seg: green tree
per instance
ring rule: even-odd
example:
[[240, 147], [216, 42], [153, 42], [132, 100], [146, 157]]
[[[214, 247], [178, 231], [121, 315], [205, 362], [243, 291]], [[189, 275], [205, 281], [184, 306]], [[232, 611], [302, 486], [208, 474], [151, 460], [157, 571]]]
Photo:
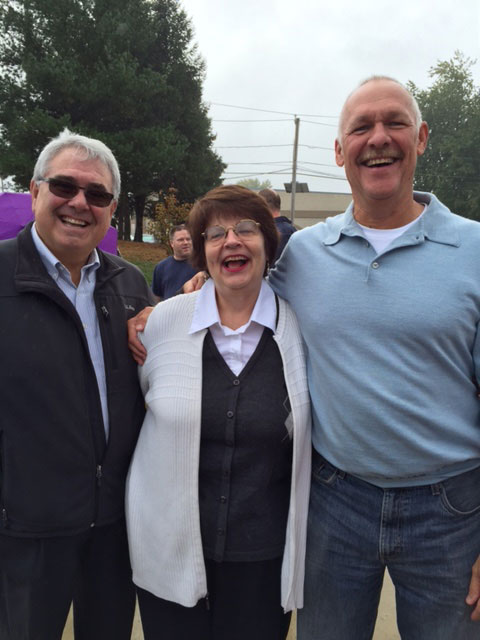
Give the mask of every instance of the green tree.
[[19, 187], [27, 189], [36, 157], [44, 144], [66, 126], [75, 131], [101, 139], [111, 147], [120, 163], [123, 185], [123, 197], [118, 209], [126, 217], [132, 202], [137, 216], [135, 239], [141, 241], [144, 205], [149, 193], [174, 186], [182, 200], [191, 201], [219, 183], [224, 164], [212, 148], [213, 136], [206, 106], [202, 102], [204, 63], [192, 42], [192, 27], [178, 0], [10, 0], [0, 0], [0, 20], [4, 28], [0, 40], [0, 176], [13, 175]]
[[415, 182], [415, 189], [434, 192], [450, 208], [455, 212], [474, 219], [480, 219], [480, 97], [479, 88], [475, 86], [472, 74], [472, 67], [475, 62], [457, 51], [449, 61], [440, 61], [431, 69], [429, 74], [433, 81], [429, 89], [419, 89], [413, 82], [407, 85], [417, 99], [424, 119], [429, 124], [430, 136], [426, 152], [418, 161]]
[[269, 179], [261, 181], [257, 178], [245, 178], [247, 179], [240, 180], [237, 184], [245, 187], [252, 190], [260, 190], [268, 188], [272, 188], [272, 185]]

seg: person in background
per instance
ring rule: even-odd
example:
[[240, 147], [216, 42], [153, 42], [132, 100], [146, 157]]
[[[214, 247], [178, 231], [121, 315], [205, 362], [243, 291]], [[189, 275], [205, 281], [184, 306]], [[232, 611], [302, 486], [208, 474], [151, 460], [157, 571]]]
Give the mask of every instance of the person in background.
[[127, 480], [126, 511], [131, 558], [145, 639], [192, 640], [286, 640], [292, 609], [302, 607], [305, 545], [311, 454], [310, 409], [302, 341], [295, 316], [264, 280], [267, 264], [275, 255], [278, 238], [273, 219], [262, 197], [243, 187], [232, 185], [215, 188], [194, 204], [188, 223], [193, 243], [192, 263], [199, 269], [206, 269], [210, 276], [200, 293], [177, 296], [155, 307], [142, 339], [149, 355], [139, 373], [147, 411]]
[[193, 277], [196, 272], [189, 261], [191, 255], [192, 245], [190, 234], [185, 224], [173, 226], [169, 233], [169, 239], [173, 255], [166, 258], [157, 264], [154, 270], [152, 285], [152, 290], [158, 301], [167, 299], [175, 295], [181, 288], [186, 281]]
[[289, 239], [296, 230], [289, 219], [285, 216], [281, 215], [280, 209], [281, 207], [281, 198], [273, 189], [267, 188], [259, 191], [259, 196], [264, 198], [269, 208], [274, 219], [275, 224], [280, 235], [280, 239], [277, 250], [274, 263], [270, 267], [272, 268], [282, 253]]
[[2, 640], [60, 640], [73, 600], [75, 640], [130, 640], [135, 603], [124, 517], [124, 488], [127, 470], [145, 412], [134, 363], [126, 345], [126, 321], [153, 300], [141, 271], [122, 259], [95, 249], [108, 230], [120, 193], [120, 173], [114, 155], [101, 141], [64, 131], [46, 145], [37, 159], [30, 188], [35, 219], [14, 239], [0, 242], [0, 350], [2, 361], [0, 372], [1, 405], [0, 422], [0, 633]]

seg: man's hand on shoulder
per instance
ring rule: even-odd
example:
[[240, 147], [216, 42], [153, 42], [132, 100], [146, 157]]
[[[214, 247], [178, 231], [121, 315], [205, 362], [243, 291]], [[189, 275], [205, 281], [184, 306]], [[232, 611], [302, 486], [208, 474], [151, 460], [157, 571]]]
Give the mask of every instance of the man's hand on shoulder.
[[472, 568], [472, 575], [470, 583], [469, 590], [466, 600], [467, 604], [474, 607], [470, 618], [475, 621], [480, 621], [480, 554]]
[[145, 308], [135, 316], [129, 319], [127, 323], [128, 339], [128, 345], [134, 359], [139, 365], [143, 365], [145, 361], [147, 353], [137, 334], [144, 330], [149, 316], [155, 307], [151, 306]]

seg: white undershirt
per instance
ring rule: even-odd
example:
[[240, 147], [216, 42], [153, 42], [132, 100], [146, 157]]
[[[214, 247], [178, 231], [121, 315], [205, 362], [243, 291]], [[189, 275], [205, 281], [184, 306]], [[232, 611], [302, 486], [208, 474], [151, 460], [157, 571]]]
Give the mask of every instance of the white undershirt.
[[382, 253], [393, 241], [407, 231], [407, 229], [417, 222], [424, 214], [427, 208], [425, 205], [422, 213], [412, 221], [401, 227], [390, 229], [380, 229], [367, 227], [357, 222], [358, 226], [362, 229], [364, 235], [368, 241], [373, 247], [378, 254]]
[[276, 318], [276, 307], [275, 296], [269, 285], [263, 279], [260, 291], [249, 321], [244, 325], [235, 330], [229, 328], [221, 324], [216, 301], [214, 281], [210, 278], [202, 288], [197, 298], [189, 334], [208, 328], [218, 350], [231, 370], [238, 376], [254, 352], [261, 338], [265, 326], [275, 332]]

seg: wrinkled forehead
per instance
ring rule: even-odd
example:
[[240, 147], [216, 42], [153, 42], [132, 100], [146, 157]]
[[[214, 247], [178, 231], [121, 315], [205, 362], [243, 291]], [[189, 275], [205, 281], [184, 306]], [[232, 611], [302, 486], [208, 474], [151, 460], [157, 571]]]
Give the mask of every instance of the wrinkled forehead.
[[415, 123], [415, 114], [411, 96], [403, 87], [394, 81], [386, 80], [372, 80], [354, 90], [347, 99], [342, 109], [340, 119], [342, 135], [349, 122], [356, 119], [369, 118], [385, 113], [384, 115], [405, 114]]

